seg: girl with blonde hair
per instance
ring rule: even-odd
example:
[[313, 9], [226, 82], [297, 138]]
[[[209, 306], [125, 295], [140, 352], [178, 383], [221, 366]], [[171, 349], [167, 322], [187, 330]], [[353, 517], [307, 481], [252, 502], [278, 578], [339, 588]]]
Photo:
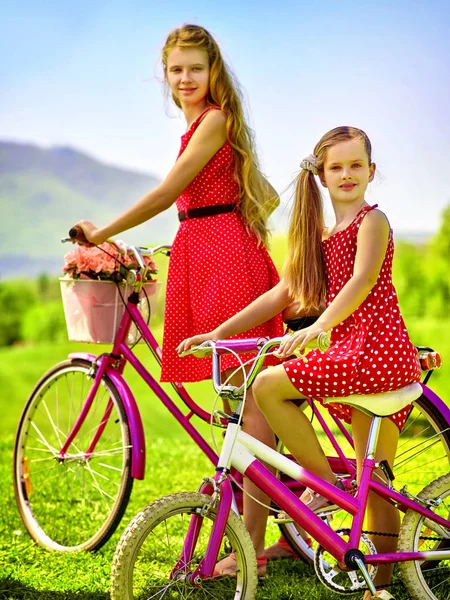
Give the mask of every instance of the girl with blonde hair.
[[[401, 314], [392, 280], [393, 236], [389, 223], [383, 212], [365, 201], [365, 191], [375, 172], [370, 140], [362, 130], [351, 127], [338, 127], [325, 134], [308, 157], [301, 162], [289, 232], [288, 253], [284, 277], [279, 284], [236, 315], [211, 332], [184, 341], [179, 347], [180, 352], [209, 339], [224, 339], [263, 322], [284, 310], [295, 299], [303, 311], [318, 309], [322, 299], [326, 299], [326, 308], [314, 324], [287, 337], [280, 346], [280, 354], [287, 359], [297, 347], [303, 352], [307, 343], [325, 331], [331, 330], [331, 345], [327, 351], [311, 350], [305, 359], [291, 359], [259, 374], [253, 385], [254, 398], [273, 430], [301, 465], [331, 483], [342, 486], [332, 471], [308, 418], [292, 401], [308, 397], [320, 399], [391, 391], [420, 380], [421, 371], [416, 349], [411, 343]], [[400, 523], [398, 510], [371, 492], [368, 502], [368, 530], [382, 533], [373, 540], [380, 554], [394, 551]], [[364, 455], [370, 423], [369, 416], [340, 402], [331, 405], [330, 411], [351, 424], [359, 473]], [[375, 460], [386, 460], [393, 466], [399, 435], [408, 415], [408, 409], [383, 420]], [[336, 219], [331, 227], [324, 227], [322, 200], [316, 177], [329, 192]], [[327, 506], [327, 500], [307, 488], [301, 499], [313, 510], [319, 511]], [[389, 587], [392, 565], [380, 565], [375, 580], [377, 586]], [[376, 595], [385, 598], [392, 597], [385, 589]], [[371, 598], [368, 591], [363, 600]]]
[[[87, 221], [80, 222], [87, 239], [96, 244], [144, 222], [176, 203], [180, 225], [172, 247], [167, 283], [161, 381], [178, 382], [200, 381], [211, 376], [210, 359], [179, 358], [175, 348], [183, 339], [217, 326], [276, 285], [280, 279], [266, 248], [269, 236], [267, 222], [269, 216], [279, 202], [278, 196], [259, 171], [251, 130], [245, 122], [239, 88], [223, 59], [217, 43], [207, 30], [197, 25], [185, 25], [169, 33], [162, 51], [162, 60], [165, 82], [176, 106], [181, 109], [186, 120], [187, 128], [181, 139], [181, 147], [175, 164], [163, 182], [107, 226], [99, 229]], [[252, 536], [258, 556], [263, 555], [266, 509], [246, 497], [244, 504], [244, 519]], [[275, 440], [271, 430], [250, 396], [245, 416], [245, 430], [273, 447]], [[251, 328], [245, 335], [253, 337], [282, 335], [281, 318], [277, 315], [267, 322]], [[239, 363], [229, 355], [221, 362], [226, 375]], [[246, 479], [243, 486], [253, 495], [264, 501], [265, 496]], [[265, 556], [260, 558], [261, 568], [265, 566]], [[218, 567], [227, 573], [227, 564]]]

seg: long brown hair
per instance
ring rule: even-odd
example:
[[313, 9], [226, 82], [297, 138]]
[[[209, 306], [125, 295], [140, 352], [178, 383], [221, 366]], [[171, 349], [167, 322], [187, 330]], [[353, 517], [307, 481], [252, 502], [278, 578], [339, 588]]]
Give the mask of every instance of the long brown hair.
[[[201, 26], [187, 24], [172, 31], [168, 36], [162, 51], [162, 60], [165, 77], [167, 82], [167, 62], [169, 52], [175, 48], [195, 48], [204, 50], [208, 53], [210, 72], [209, 90], [207, 100], [209, 104], [218, 106], [223, 112], [226, 117], [227, 136], [234, 152], [236, 167], [234, 176], [239, 185], [239, 208], [249, 228], [253, 230], [260, 242], [267, 243], [269, 234], [267, 224], [268, 218], [278, 203], [278, 196], [273, 194], [266, 182], [259, 172], [257, 156], [254, 147], [253, 133], [245, 121], [242, 103], [242, 95], [239, 85], [224, 61], [217, 43], [208, 31]], [[177, 106], [181, 108], [179, 100], [172, 93], [172, 99]]]
[[[323, 203], [321, 193], [312, 171], [303, 168], [298, 175], [296, 183], [294, 205], [292, 211], [288, 235], [288, 248], [284, 277], [289, 289], [289, 293], [292, 298], [300, 301], [302, 310], [319, 309], [320, 303], [325, 296], [326, 286], [325, 261], [322, 246], [322, 237], [324, 226]], [[314, 148], [315, 168], [319, 175], [323, 174], [325, 160], [328, 149], [341, 142], [356, 139], [363, 141], [370, 165], [372, 161], [372, 153], [370, 140], [364, 131], [353, 127], [341, 126], [326, 133]]]

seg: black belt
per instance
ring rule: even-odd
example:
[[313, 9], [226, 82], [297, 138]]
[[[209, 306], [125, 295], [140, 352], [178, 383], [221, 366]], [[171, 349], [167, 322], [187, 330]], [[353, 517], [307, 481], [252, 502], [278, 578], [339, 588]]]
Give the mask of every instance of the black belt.
[[200, 218], [218, 215], [221, 214], [233, 212], [237, 212], [237, 204], [233, 203], [228, 204], [224, 204], [207, 206], [189, 209], [186, 211], [182, 211], [178, 212], [178, 217], [180, 222], [190, 219]]

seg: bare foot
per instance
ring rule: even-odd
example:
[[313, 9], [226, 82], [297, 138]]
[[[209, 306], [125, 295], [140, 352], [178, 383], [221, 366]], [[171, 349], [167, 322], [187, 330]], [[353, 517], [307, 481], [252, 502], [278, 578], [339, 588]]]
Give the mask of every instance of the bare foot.
[[298, 559], [293, 550], [284, 547], [277, 542], [265, 549], [265, 554], [268, 560], [271, 560], [281, 558], [293, 558], [294, 560]]
[[[214, 571], [214, 576], [218, 577], [222, 576], [235, 578], [237, 571], [237, 564], [236, 559], [234, 553], [232, 553], [220, 561], [216, 565]], [[261, 557], [257, 557], [257, 569], [258, 577], [263, 577], [266, 575], [267, 565], [267, 559], [265, 555]]]
[[386, 590], [379, 590], [374, 597], [372, 595], [370, 591], [366, 591], [364, 596], [362, 600], [371, 600], [375, 598], [379, 599], [380, 600], [394, 600], [394, 597]]
[[[265, 549], [265, 555], [269, 561], [278, 558], [291, 558], [294, 560], [299, 560], [297, 553], [293, 550], [282, 535], [277, 542], [273, 544], [269, 547]], [[308, 545], [311, 543], [311, 540], [306, 536], [305, 540]], [[302, 533], [299, 531], [300, 535]], [[305, 532], [305, 536], [307, 535]]]
[[230, 555], [221, 560], [216, 564], [214, 572], [214, 576], [225, 576], [236, 577], [237, 564], [235, 559], [234, 554], [230, 554]]

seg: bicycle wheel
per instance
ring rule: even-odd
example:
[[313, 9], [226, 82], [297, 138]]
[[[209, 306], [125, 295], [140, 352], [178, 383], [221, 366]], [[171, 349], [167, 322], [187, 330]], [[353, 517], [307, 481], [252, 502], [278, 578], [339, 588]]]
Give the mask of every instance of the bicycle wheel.
[[[189, 576], [195, 569], [203, 558], [217, 512], [211, 505], [211, 497], [198, 493], [178, 493], [157, 500], [148, 506], [135, 517], [124, 532], [114, 555], [111, 578], [111, 600], [145, 600], [149, 599], [180, 600], [187, 598], [228, 600], [232, 599], [251, 600], [255, 597], [257, 582], [257, 573], [255, 551], [249, 535], [242, 522], [232, 511], [229, 515], [225, 532], [227, 543], [235, 554], [238, 568], [236, 578], [227, 577], [204, 580], [195, 585], [189, 582]], [[187, 529], [192, 515], [201, 512], [204, 517], [201, 526], [191, 562], [185, 566], [179, 563]], [[209, 508], [203, 513], [205, 507]]]
[[[27, 530], [36, 541], [48, 549], [63, 552], [73, 552], [98, 549], [109, 539], [123, 516], [132, 488], [130, 435], [127, 419], [119, 393], [107, 376], [103, 377], [91, 407], [78, 433], [63, 458], [59, 453], [78, 416], [93, 382], [90, 373], [91, 362], [75, 359], [58, 364], [43, 376], [34, 389], [26, 404], [21, 417], [15, 439], [13, 475], [15, 495], [20, 514]], [[88, 456], [87, 451], [94, 438], [101, 432], [100, 438]]]
[[[450, 471], [450, 425], [443, 416], [425, 396], [421, 396], [415, 403], [403, 430], [400, 435], [394, 467], [395, 480], [394, 485], [399, 490], [406, 485], [408, 492], [416, 495], [429, 482]], [[295, 524], [288, 521], [279, 525], [282, 535], [301, 559], [310, 564], [314, 564], [315, 544], [309, 545], [300, 534]], [[354, 461], [354, 452], [342, 433], [325, 410], [321, 406], [320, 410], [337, 441], [347, 457]], [[319, 425], [316, 418], [312, 420], [323, 448], [331, 460], [335, 459], [337, 455], [335, 450]], [[333, 514], [333, 529], [342, 529], [350, 526], [350, 519], [347, 514], [342, 511]]]
[[[438, 561], [412, 561], [399, 563], [400, 570], [403, 580], [411, 595], [416, 600], [448, 600], [450, 596], [449, 586], [450, 576], [450, 558]], [[446, 549], [450, 549], [450, 529], [445, 530], [441, 527], [434, 524], [414, 511], [408, 510], [406, 514], [401, 527], [398, 546], [398, 552], [414, 552], [419, 551], [423, 552]], [[439, 506], [430, 509], [448, 520], [450, 516], [450, 472], [426, 486], [419, 495], [421, 499], [426, 500], [440, 498]]]

